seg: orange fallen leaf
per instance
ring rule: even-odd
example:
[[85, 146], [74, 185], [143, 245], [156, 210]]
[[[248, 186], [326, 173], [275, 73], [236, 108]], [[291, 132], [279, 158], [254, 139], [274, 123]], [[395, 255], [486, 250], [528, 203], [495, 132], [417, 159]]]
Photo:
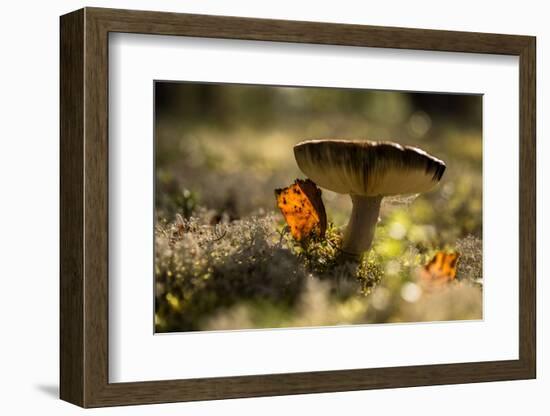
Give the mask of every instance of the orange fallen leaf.
[[322, 192], [313, 181], [308, 179], [304, 180], [296, 179], [293, 184], [285, 188], [275, 190], [277, 204], [286, 220], [293, 238], [299, 241], [309, 237], [314, 231], [319, 237], [324, 238], [327, 222], [325, 208], [321, 196]]
[[453, 252], [455, 253], [440, 251], [438, 251], [434, 257], [424, 267], [420, 269], [420, 277], [425, 283], [434, 284], [444, 284], [455, 280], [457, 272], [457, 264], [459, 256], [459, 253]]

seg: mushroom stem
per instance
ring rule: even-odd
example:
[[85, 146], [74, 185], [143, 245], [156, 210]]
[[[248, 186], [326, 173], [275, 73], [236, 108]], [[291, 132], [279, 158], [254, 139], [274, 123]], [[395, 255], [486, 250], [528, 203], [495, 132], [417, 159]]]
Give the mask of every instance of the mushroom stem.
[[370, 248], [373, 239], [376, 226], [378, 220], [382, 196], [375, 196], [371, 197], [356, 195], [351, 195], [353, 206], [351, 216], [344, 235], [342, 250], [352, 257], [358, 258], [366, 251]]

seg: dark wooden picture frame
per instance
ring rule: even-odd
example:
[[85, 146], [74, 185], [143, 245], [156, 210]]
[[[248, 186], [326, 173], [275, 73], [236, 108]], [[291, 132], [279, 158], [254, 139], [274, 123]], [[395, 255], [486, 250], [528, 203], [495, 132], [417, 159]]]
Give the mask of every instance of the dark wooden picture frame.
[[[62, 16], [60, 22], [60, 81], [61, 187], [60, 298], [60, 395], [63, 400], [85, 407], [91, 407], [294, 394], [347, 391], [369, 389], [526, 379], [536, 378], [536, 274], [536, 214], [535, 83], [536, 41], [534, 37], [524, 36], [381, 27], [138, 11], [86, 8]], [[108, 34], [116, 32], [353, 46], [512, 55], [519, 56], [520, 174], [519, 327], [519, 359], [515, 360], [298, 373], [123, 383], [109, 383], [108, 374], [108, 95]]]

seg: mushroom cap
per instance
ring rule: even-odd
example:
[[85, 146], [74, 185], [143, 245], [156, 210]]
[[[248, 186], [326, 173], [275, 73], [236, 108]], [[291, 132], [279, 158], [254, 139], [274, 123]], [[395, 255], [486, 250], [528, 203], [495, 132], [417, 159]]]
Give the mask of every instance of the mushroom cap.
[[330, 140], [310, 140], [299, 143], [294, 146], [295, 158], [300, 169], [319, 186], [338, 193], [345, 194], [368, 196], [384, 196], [420, 193], [431, 190], [440, 180], [446, 168], [445, 163], [424, 151], [414, 147], [401, 145], [397, 143], [384, 141]]

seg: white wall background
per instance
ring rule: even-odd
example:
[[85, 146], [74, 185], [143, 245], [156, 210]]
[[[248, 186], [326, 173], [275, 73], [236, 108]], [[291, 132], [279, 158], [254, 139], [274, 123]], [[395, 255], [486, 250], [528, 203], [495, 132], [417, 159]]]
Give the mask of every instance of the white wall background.
[[352, 414], [411, 414], [415, 415], [514, 414], [545, 415], [549, 413], [550, 363], [544, 352], [550, 332], [546, 323], [549, 309], [543, 303], [550, 300], [549, 286], [543, 280], [550, 263], [543, 257], [545, 244], [550, 244], [550, 227], [541, 214], [550, 208], [549, 190], [542, 191], [550, 171], [542, 165], [550, 160], [550, 146], [545, 141], [544, 119], [545, 103], [550, 101], [549, 71], [550, 33], [545, 2], [530, 0], [518, 2], [463, 0], [454, 2], [414, 1], [359, 2], [350, 0], [315, 2], [284, 0], [265, 2], [234, 0], [222, 3], [214, 0], [164, 0], [78, 1], [60, 0], [30, 2], [21, 0], [17, 2], [4, 2], [0, 17], [1, 42], [0, 83], [0, 190], [0, 320], [1, 324], [0, 363], [0, 407], [2, 414], [44, 414], [67, 415], [82, 413], [81, 409], [58, 400], [58, 181], [59, 170], [58, 123], [59, 53], [58, 16], [84, 6], [96, 6], [303, 20], [537, 35], [538, 153], [538, 380], [508, 382], [265, 398], [92, 410], [88, 414], [142, 415], [183, 414], [201, 415], [222, 414], [256, 415], [305, 414], [327, 415], [345, 412]]

